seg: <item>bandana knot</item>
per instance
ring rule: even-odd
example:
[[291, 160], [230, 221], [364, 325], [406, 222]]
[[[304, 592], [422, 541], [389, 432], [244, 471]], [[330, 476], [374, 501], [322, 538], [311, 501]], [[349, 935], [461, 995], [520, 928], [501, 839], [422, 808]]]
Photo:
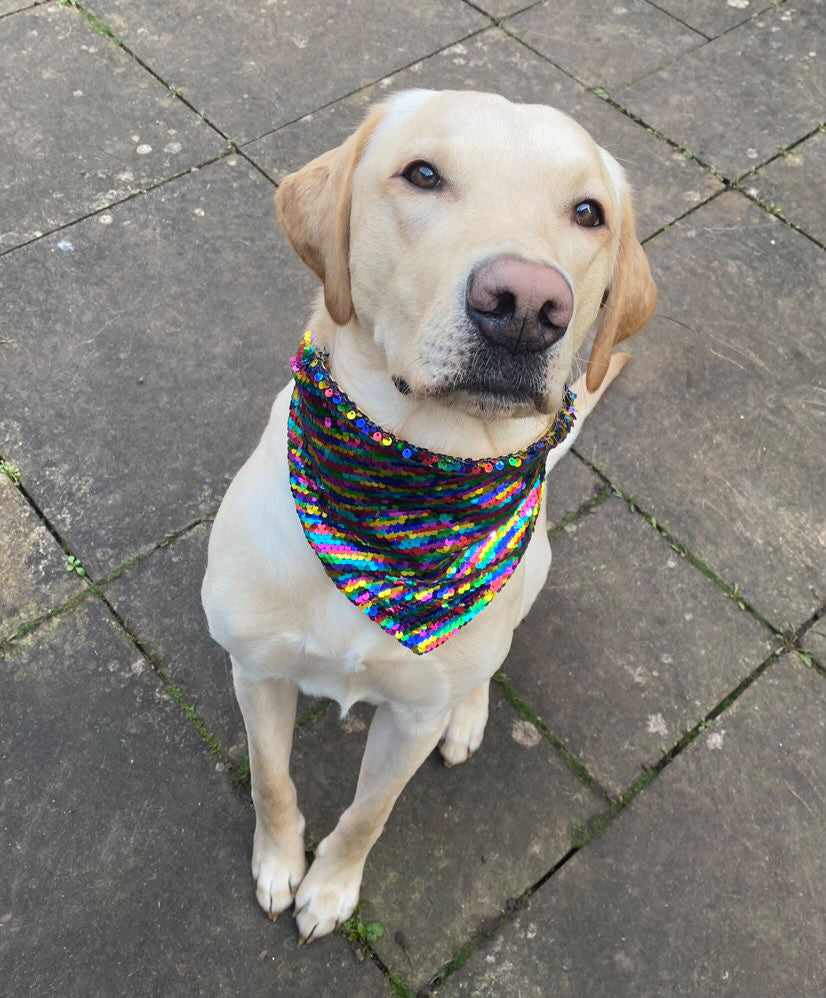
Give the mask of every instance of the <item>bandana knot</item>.
[[324, 355], [313, 346], [309, 332], [292, 364], [295, 382], [288, 420], [288, 459], [291, 491], [305, 536], [334, 584], [378, 625], [418, 655], [429, 652], [446, 641], [491, 602], [515, 571], [530, 540], [544, 493], [545, 466], [548, 452], [564, 440], [575, 421], [574, 394], [566, 388], [563, 404], [549, 431], [523, 451], [479, 461], [430, 452], [398, 438], [373, 423], [332, 380]]

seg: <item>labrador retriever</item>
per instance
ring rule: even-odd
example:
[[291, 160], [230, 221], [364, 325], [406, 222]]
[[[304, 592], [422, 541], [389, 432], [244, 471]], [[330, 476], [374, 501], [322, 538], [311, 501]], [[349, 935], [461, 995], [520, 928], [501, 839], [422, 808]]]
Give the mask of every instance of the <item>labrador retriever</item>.
[[[545, 106], [516, 104], [492, 93], [415, 91], [400, 92], [372, 108], [351, 138], [284, 179], [276, 194], [277, 214], [292, 247], [323, 283], [309, 326], [329, 393], [362, 414], [384, 443], [471, 462], [526, 451], [547, 433], [589, 330], [594, 336], [587, 368], [576, 384], [576, 422], [564, 441], [547, 455], [549, 470], [570, 446], [585, 416], [627, 358], [611, 348], [641, 328], [653, 314], [657, 295], [636, 230], [623, 168], [567, 115]], [[508, 582], [470, 619], [422, 655], [348, 597], [308, 540], [288, 451], [293, 385], [277, 396], [261, 441], [226, 493], [212, 530], [202, 598], [212, 636], [231, 654], [234, 687], [246, 724], [256, 822], [251, 863], [257, 899], [271, 919], [293, 904], [302, 943], [331, 932], [355, 910], [366, 857], [407, 781], [437, 744], [446, 764], [460, 764], [479, 747], [487, 720], [489, 681], [508, 653], [514, 629], [531, 607], [545, 580], [552, 559], [546, 530], [530, 532]], [[301, 811], [288, 770], [298, 691], [336, 699], [345, 713], [358, 700], [376, 705], [353, 801], [306, 868]], [[544, 524], [544, 491], [537, 512]]]

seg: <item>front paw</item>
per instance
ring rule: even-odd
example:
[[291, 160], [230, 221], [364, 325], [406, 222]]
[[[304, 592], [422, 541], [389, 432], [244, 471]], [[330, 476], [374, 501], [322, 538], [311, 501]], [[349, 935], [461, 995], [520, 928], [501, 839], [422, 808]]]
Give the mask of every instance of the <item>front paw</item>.
[[301, 944], [308, 943], [330, 933], [350, 917], [357, 905], [364, 863], [352, 865], [341, 864], [334, 859], [320, 855], [321, 846], [312, 865], [302, 881], [295, 898], [295, 914]]
[[270, 919], [275, 920], [279, 914], [291, 905], [306, 870], [306, 862], [303, 837], [304, 820], [300, 815], [297, 825], [289, 832], [281, 831], [276, 834], [266, 832], [259, 821], [256, 825], [253, 848], [252, 875], [258, 902]]
[[488, 717], [488, 706], [487, 697], [473, 697], [457, 705], [451, 712], [447, 727], [438, 747], [446, 767], [450, 767], [465, 762], [481, 745]]

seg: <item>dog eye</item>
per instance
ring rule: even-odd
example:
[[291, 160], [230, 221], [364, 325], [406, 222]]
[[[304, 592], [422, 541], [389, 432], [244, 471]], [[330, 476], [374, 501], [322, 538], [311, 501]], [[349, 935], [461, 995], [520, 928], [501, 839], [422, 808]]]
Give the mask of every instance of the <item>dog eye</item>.
[[586, 227], [597, 227], [604, 224], [603, 213], [601, 207], [596, 201], [587, 200], [577, 204], [574, 209], [574, 220], [578, 225]]
[[440, 175], [432, 165], [424, 161], [415, 161], [407, 166], [401, 174], [411, 184], [422, 189], [431, 190], [439, 186], [441, 179]]

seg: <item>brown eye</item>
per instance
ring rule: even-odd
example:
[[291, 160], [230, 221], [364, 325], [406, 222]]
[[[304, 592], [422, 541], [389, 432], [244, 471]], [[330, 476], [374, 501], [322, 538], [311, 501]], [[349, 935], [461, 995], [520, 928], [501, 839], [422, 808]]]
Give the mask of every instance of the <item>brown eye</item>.
[[424, 161], [415, 161], [407, 166], [401, 174], [408, 182], [417, 187], [422, 189], [429, 190], [435, 189], [441, 182], [441, 177], [434, 167], [430, 164]]
[[590, 200], [586, 200], [577, 204], [574, 209], [574, 220], [578, 225], [586, 227], [597, 227], [604, 224], [602, 209], [598, 203]]

